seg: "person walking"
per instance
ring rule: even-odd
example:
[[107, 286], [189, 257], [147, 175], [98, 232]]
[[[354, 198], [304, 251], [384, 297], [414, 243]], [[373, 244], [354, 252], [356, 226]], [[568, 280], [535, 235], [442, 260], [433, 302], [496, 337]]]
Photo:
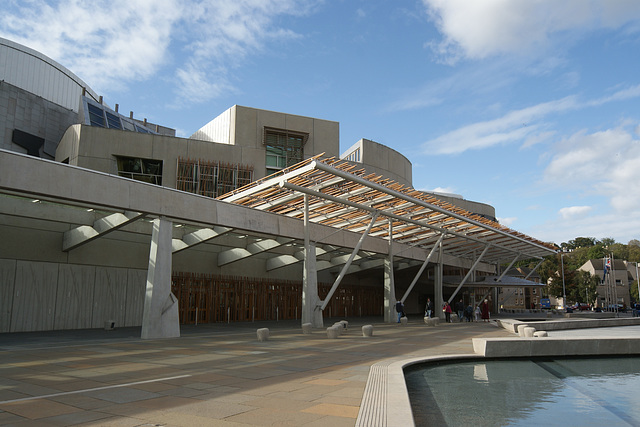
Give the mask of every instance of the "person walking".
[[482, 304], [481, 307], [481, 316], [483, 320], [483, 322], [489, 322], [489, 317], [490, 317], [488, 300], [486, 299], [485, 299]]
[[461, 298], [456, 304], [456, 311], [458, 316], [459, 322], [462, 322], [463, 320], [464, 310], [464, 306], [463, 301]]
[[432, 313], [433, 309], [433, 304], [430, 299], [429, 297], [427, 300], [425, 312], [425, 317], [427, 318], [431, 318]]
[[397, 323], [401, 323], [401, 317], [405, 316], [404, 315], [404, 305], [399, 299], [396, 304], [395, 308], [397, 312]]
[[451, 321], [451, 317], [452, 309], [448, 302], [445, 302], [445, 304], [443, 310], [445, 314], [445, 321], [448, 323], [452, 322]]
[[481, 311], [479, 306], [477, 305], [476, 304], [475, 311], [475, 321], [478, 322], [480, 320], [481, 316]]

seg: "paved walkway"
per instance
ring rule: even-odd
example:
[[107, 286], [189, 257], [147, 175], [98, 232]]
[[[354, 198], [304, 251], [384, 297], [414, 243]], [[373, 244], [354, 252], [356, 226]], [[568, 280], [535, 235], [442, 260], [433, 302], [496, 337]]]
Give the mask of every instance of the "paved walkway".
[[[471, 338], [514, 336], [492, 323], [452, 323], [428, 328], [418, 318], [406, 326], [380, 323], [381, 318], [371, 319], [350, 319], [349, 331], [336, 340], [328, 340], [324, 331], [317, 330], [311, 335], [303, 335], [299, 321], [283, 321], [275, 323], [219, 324], [182, 327], [182, 338], [141, 341], [139, 328], [16, 334], [0, 334], [0, 425], [31, 426], [70, 425], [101, 426], [227, 426], [265, 425], [290, 426], [354, 426], [371, 364], [390, 358], [473, 353]], [[258, 342], [255, 329], [269, 326], [271, 333], [270, 341]], [[374, 337], [362, 338], [361, 326], [365, 324], [374, 324]], [[332, 325], [334, 320], [325, 320], [326, 325]]]

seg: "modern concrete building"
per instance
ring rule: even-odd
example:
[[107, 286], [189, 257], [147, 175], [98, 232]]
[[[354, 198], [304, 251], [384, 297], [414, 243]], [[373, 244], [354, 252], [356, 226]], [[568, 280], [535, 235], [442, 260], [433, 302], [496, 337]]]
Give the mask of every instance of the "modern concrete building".
[[[173, 129], [120, 114], [65, 67], [28, 48], [0, 38], [0, 148], [0, 332], [142, 325], [142, 337], [178, 336], [180, 323], [296, 318], [320, 328], [324, 317], [378, 315], [391, 322], [395, 298], [404, 300], [407, 313], [422, 313], [427, 296], [436, 302], [461, 296], [470, 302], [489, 297], [495, 302], [498, 288], [508, 282], [498, 265], [526, 258], [540, 258], [555, 251], [552, 246], [497, 224], [493, 207], [451, 195], [432, 195], [411, 188], [411, 161], [394, 150], [364, 138], [340, 155], [338, 122], [238, 106], [231, 107], [188, 138], [177, 138]], [[32, 69], [38, 72], [23, 81]]]

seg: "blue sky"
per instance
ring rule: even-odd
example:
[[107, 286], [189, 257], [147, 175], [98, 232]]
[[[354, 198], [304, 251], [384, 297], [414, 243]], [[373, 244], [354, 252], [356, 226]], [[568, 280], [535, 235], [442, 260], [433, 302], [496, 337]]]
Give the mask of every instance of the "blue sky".
[[397, 149], [412, 161], [416, 189], [450, 192], [495, 206], [500, 223], [542, 240], [559, 243], [578, 237], [612, 237], [621, 244], [640, 237], [640, 2], [634, 0], [406, 0], [212, 0], [96, 0], [4, 1], [0, 18], [0, 36], [34, 48], [66, 66], [104, 96], [106, 103], [154, 122], [177, 129], [179, 136], [188, 136], [233, 104], [339, 121], [342, 151], [364, 137]]

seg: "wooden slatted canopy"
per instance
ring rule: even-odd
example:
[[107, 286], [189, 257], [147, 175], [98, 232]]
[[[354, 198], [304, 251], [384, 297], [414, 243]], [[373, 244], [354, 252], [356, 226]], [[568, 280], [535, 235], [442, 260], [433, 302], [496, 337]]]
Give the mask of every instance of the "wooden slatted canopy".
[[377, 212], [377, 217], [370, 231], [370, 235], [428, 249], [432, 247], [444, 232], [445, 236], [442, 244], [444, 253], [461, 258], [474, 259], [489, 246], [483, 258], [483, 262], [501, 262], [512, 259], [539, 258], [557, 252], [552, 245], [538, 240], [446, 202], [433, 195], [404, 186], [380, 175], [370, 174], [350, 163], [333, 158], [321, 159], [319, 155], [219, 197], [221, 200], [300, 219], [304, 218], [304, 197], [308, 196], [310, 221], [354, 232], [364, 232]]

